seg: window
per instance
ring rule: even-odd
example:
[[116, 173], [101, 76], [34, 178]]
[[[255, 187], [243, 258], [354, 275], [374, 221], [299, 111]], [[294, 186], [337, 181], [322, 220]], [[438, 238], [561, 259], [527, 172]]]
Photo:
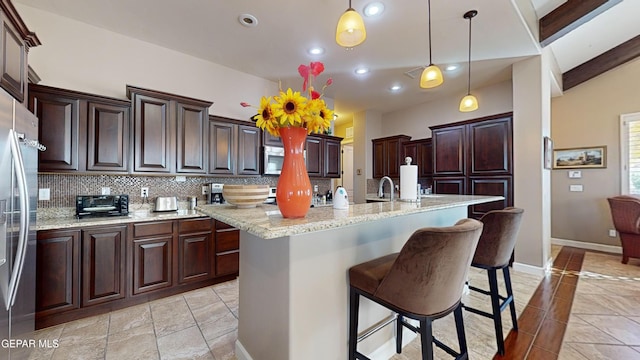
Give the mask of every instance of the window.
[[622, 194], [631, 194], [640, 195], [640, 113], [633, 113], [620, 115], [621, 123], [621, 186]]

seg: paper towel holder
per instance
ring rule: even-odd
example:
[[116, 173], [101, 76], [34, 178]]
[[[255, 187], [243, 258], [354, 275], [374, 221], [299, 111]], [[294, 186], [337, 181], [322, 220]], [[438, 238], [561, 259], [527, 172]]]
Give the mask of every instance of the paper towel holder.
[[408, 157], [405, 157], [405, 164], [407, 165], [411, 165], [412, 159], [410, 156], [406, 156]]

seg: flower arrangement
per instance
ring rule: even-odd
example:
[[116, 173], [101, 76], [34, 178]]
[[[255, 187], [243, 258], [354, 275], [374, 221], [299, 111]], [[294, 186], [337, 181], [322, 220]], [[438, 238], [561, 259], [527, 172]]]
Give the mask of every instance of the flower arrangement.
[[[320, 92], [316, 91], [313, 85], [314, 79], [324, 71], [324, 64], [320, 62], [311, 62], [310, 65], [299, 65], [298, 72], [303, 79], [302, 92], [294, 91], [290, 88], [285, 91], [280, 88], [279, 96], [261, 98], [258, 114], [253, 117], [256, 122], [256, 126], [276, 137], [280, 136], [280, 127], [301, 127], [306, 128], [308, 134], [325, 132], [330, 126], [330, 122], [333, 118], [333, 111], [327, 107], [325, 102], [322, 98], [324, 94], [324, 89], [332, 84], [332, 78], [328, 79]], [[241, 102], [242, 107], [252, 106], [247, 103]]]

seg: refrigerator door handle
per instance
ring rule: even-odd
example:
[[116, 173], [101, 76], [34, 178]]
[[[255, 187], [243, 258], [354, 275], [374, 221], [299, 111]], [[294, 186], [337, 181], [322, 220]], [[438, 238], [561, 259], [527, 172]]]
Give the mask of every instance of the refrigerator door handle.
[[7, 311], [14, 303], [24, 263], [27, 246], [30, 208], [27, 187], [26, 177], [23, 160], [19, 145], [17, 133], [10, 129], [10, 144], [16, 175], [19, 193], [20, 209], [20, 216], [19, 239], [17, 251], [13, 268], [10, 278], [8, 296], [6, 300], [6, 304]]

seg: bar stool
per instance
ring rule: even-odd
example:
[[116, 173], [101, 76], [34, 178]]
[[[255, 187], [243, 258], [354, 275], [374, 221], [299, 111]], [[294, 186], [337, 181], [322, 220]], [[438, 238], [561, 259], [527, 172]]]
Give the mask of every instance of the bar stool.
[[[494, 323], [498, 352], [501, 356], [505, 353], [501, 314], [509, 304], [514, 331], [518, 331], [517, 318], [509, 270], [509, 262], [514, 249], [517, 235], [524, 210], [519, 208], [509, 207], [502, 210], [495, 210], [487, 212], [480, 220], [485, 225], [472, 261], [471, 266], [488, 270], [489, 291], [469, 285], [469, 289], [490, 296], [492, 305], [492, 314], [463, 304], [465, 309], [473, 313], [493, 319]], [[501, 268], [503, 272], [507, 297], [500, 295], [497, 280], [497, 272]]]
[[[472, 219], [463, 219], [450, 227], [433, 227], [419, 229], [412, 234], [399, 253], [392, 254], [353, 266], [349, 270], [350, 293], [349, 344], [349, 360], [370, 359], [357, 351], [357, 337], [359, 302], [361, 295], [389, 309], [398, 314], [397, 322], [396, 349], [397, 353], [401, 353], [403, 326], [415, 332], [419, 332], [422, 340], [422, 359], [433, 359], [433, 343], [457, 359], [464, 359], [468, 357], [462, 314], [461, 297], [471, 261], [482, 229], [482, 223]], [[432, 321], [450, 314], [454, 312], [460, 353], [458, 353], [432, 336]], [[418, 320], [420, 326], [416, 327], [406, 322], [405, 317]]]

